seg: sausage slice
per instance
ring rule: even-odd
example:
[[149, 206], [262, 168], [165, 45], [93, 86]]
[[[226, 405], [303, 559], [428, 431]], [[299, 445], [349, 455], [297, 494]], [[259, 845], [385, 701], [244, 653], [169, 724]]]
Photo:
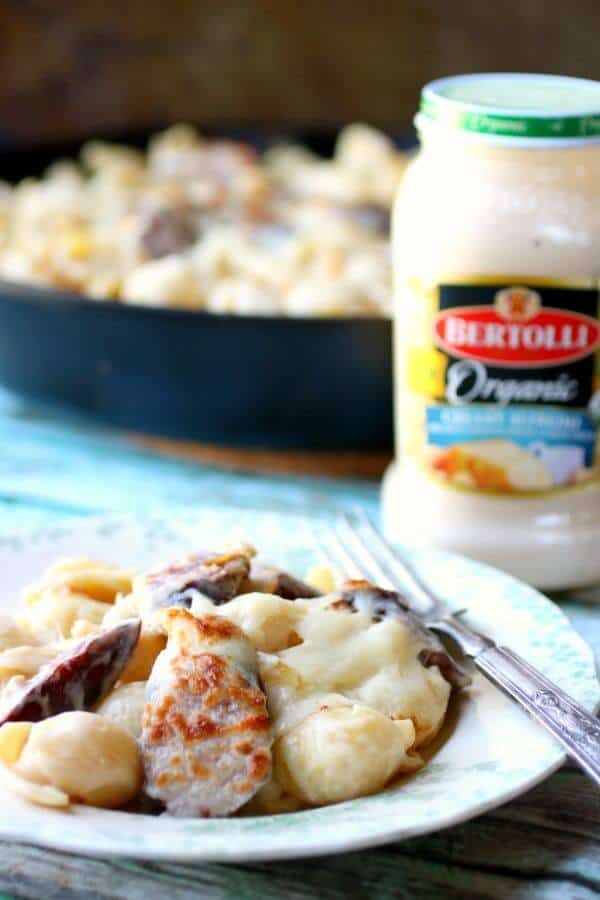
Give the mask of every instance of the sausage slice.
[[316, 589], [282, 570], [274, 567], [253, 563], [251, 567], [249, 580], [243, 587], [243, 592], [253, 591], [272, 594], [289, 600], [313, 598], [321, 595]]
[[166, 649], [159, 655], [148, 682], [140, 743], [146, 778], [146, 791], [149, 796], [162, 802], [171, 816], [218, 817], [232, 814], [248, 801], [266, 781], [270, 773], [272, 737], [265, 696], [259, 684], [256, 652], [241, 630], [225, 618], [209, 614], [196, 617], [184, 608], [169, 608], [158, 616], [169, 636]]
[[206, 552], [198, 552], [161, 568], [137, 577], [134, 581], [133, 592], [141, 598], [142, 609], [150, 612], [169, 607], [181, 607], [189, 609], [196, 594], [201, 594], [207, 597], [217, 606], [234, 598], [240, 591], [242, 585], [250, 573], [250, 560], [254, 552], [251, 548], [218, 554]]
[[195, 243], [198, 235], [198, 230], [194, 223], [191, 210], [184, 207], [166, 206], [144, 211], [141, 217], [140, 226], [140, 242], [147, 256], [152, 259], [161, 258], [172, 253], [179, 253]]
[[108, 693], [120, 676], [131, 656], [139, 638], [141, 622], [135, 618], [96, 633], [78, 643], [68, 651], [41, 668], [37, 674], [26, 682], [20, 692], [11, 696], [10, 707], [0, 713], [0, 723], [21, 721], [36, 722], [67, 711], [88, 710]]

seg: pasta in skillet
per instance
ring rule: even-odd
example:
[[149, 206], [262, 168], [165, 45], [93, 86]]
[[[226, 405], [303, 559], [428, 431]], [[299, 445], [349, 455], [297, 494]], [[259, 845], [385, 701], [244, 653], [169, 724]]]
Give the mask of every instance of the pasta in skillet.
[[29, 178], [14, 186], [0, 184], [0, 277], [84, 293], [100, 300], [248, 315], [328, 316], [389, 315], [391, 310], [391, 268], [389, 254], [389, 222], [392, 200], [407, 160], [386, 136], [364, 125], [352, 125], [341, 132], [332, 160], [321, 158], [298, 146], [275, 146], [260, 158], [250, 146], [230, 141], [205, 139], [189, 126], [179, 125], [153, 137], [145, 154], [131, 148], [95, 142], [84, 145], [79, 163], [64, 160], [52, 165], [42, 179]]
[[397, 595], [358, 581], [335, 587], [330, 571], [318, 566], [311, 574], [312, 585], [256, 561], [254, 549], [245, 546], [219, 554], [197, 553], [142, 575], [88, 560], [60, 561], [24, 592], [24, 609], [2, 620], [0, 652], [0, 782], [33, 803], [59, 807], [76, 802], [115, 808], [145, 808], [147, 794], [172, 815], [203, 816], [274, 813], [339, 802], [383, 790], [394, 778], [423, 766], [420, 750], [442, 728], [452, 688], [462, 687], [467, 681], [436, 640], [416, 626]]

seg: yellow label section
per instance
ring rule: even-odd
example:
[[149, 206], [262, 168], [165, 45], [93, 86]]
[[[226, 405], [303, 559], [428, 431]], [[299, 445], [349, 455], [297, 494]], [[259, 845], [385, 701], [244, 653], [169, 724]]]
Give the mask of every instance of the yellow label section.
[[408, 388], [417, 393], [433, 399], [443, 399], [445, 395], [445, 379], [448, 360], [443, 354], [434, 349], [415, 348], [408, 351]]

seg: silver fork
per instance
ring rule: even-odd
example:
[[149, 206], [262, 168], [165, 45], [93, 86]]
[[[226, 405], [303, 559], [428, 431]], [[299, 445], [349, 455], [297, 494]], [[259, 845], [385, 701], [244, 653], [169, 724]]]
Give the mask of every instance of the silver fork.
[[460, 619], [465, 610], [450, 613], [442, 599], [432, 591], [414, 565], [379, 533], [365, 511], [341, 514], [334, 526], [326, 531], [314, 531], [314, 537], [322, 552], [343, 576], [351, 578], [364, 578], [384, 588], [399, 592], [409, 600], [411, 608], [431, 631], [450, 637], [488, 679], [514, 700], [562, 745], [570, 756], [595, 783], [600, 787], [600, 721], [516, 653], [472, 629]]

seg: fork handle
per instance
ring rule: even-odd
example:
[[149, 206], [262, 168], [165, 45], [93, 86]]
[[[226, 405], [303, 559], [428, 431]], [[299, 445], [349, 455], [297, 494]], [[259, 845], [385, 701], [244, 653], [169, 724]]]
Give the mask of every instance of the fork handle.
[[503, 646], [493, 646], [475, 655], [474, 662], [477, 668], [502, 690], [521, 705], [524, 709], [561, 743], [572, 759], [600, 786], [600, 721], [577, 703], [557, 686], [551, 682], [516, 653]]

